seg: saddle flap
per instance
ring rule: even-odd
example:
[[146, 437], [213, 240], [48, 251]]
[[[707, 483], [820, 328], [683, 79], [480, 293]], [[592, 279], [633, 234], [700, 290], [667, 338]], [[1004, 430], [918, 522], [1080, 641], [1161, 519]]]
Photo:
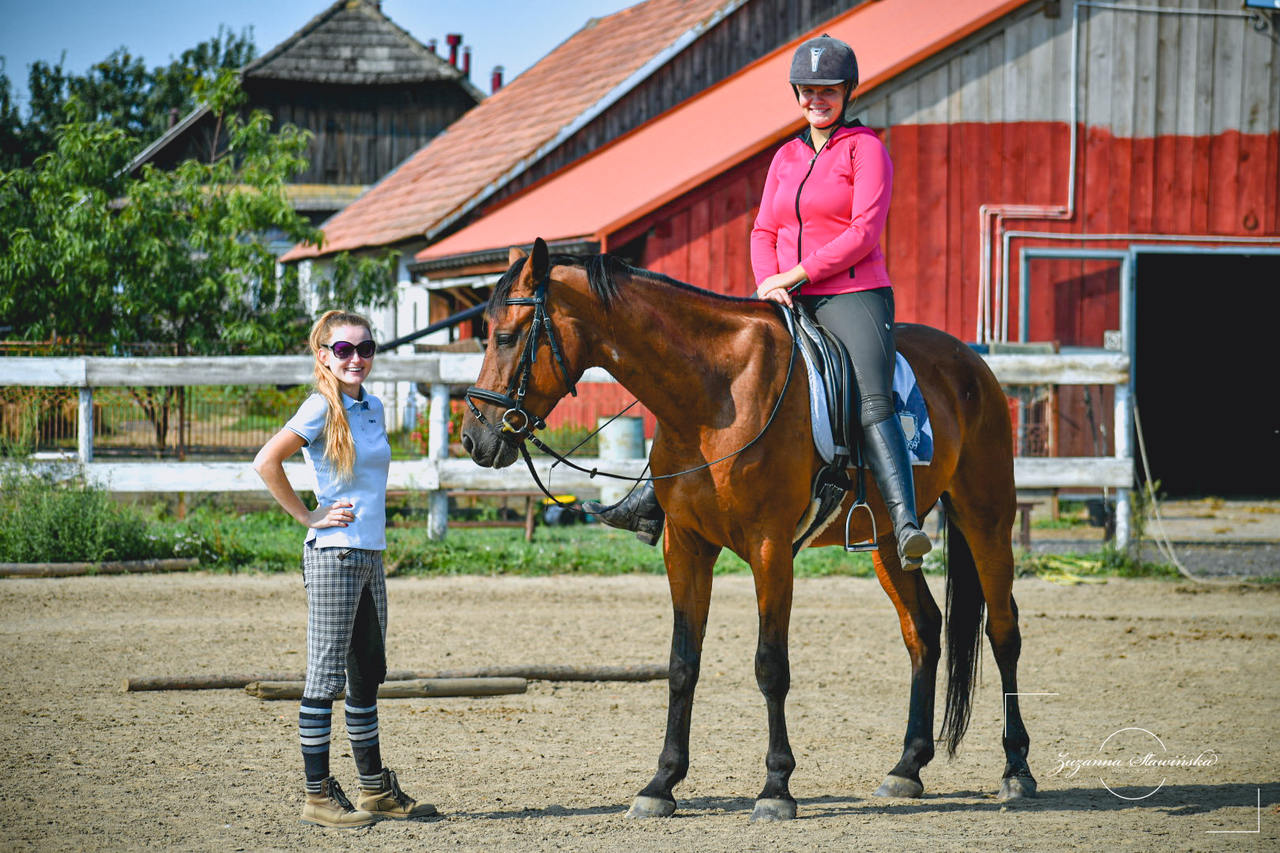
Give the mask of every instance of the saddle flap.
[[826, 328], [819, 325], [802, 306], [796, 305], [797, 323], [804, 346], [811, 354], [821, 378], [821, 390], [827, 401], [827, 413], [836, 453], [844, 457], [846, 463], [859, 436], [860, 422], [856, 410], [856, 386], [852, 361], [844, 344]]

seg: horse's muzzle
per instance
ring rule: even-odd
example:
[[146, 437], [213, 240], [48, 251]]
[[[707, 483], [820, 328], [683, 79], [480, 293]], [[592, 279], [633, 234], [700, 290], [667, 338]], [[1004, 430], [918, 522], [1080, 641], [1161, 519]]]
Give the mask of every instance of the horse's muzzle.
[[518, 446], [513, 442], [502, 439], [496, 431], [487, 428], [472, 418], [463, 428], [461, 440], [463, 447], [475, 463], [481, 467], [504, 468], [518, 460]]

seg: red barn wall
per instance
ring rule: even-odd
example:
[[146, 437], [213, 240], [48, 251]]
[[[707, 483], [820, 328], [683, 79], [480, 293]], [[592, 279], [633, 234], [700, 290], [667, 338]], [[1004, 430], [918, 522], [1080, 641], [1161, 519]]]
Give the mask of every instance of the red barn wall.
[[[1061, 16], [1051, 19], [1040, 6], [1025, 8], [860, 98], [855, 110], [865, 123], [879, 129], [895, 164], [892, 207], [883, 241], [900, 321], [933, 325], [969, 342], [977, 335], [981, 255], [980, 206], [1004, 204], [1066, 205], [1070, 179], [1070, 86], [1079, 90], [1075, 210], [1072, 220], [1006, 219], [1005, 229], [1078, 234], [1184, 235], [1271, 238], [1280, 243], [1280, 47], [1241, 18], [1081, 9], [1079, 79], [1071, 78], [1072, 4], [1063, 3]], [[638, 264], [693, 284], [737, 296], [753, 292], [748, 237], [773, 149], [769, 149], [608, 236], [609, 248], [635, 247]], [[1035, 260], [1030, 267], [1029, 340], [1098, 348], [1120, 321], [1118, 266], [1106, 261]], [[1088, 415], [1110, 422], [1111, 397], [1064, 388], [1060, 456], [1097, 453]], [[1016, 239], [1012, 245], [1008, 338], [1018, 334], [1018, 249], [1030, 246], [1126, 248], [1130, 241]], [[593, 389], [565, 412], [593, 423], [593, 399], [617, 403], [605, 389]], [[1237, 12], [1231, 0], [1214, 0], [1209, 10]], [[999, 241], [994, 239], [990, 262], [999, 269]]]

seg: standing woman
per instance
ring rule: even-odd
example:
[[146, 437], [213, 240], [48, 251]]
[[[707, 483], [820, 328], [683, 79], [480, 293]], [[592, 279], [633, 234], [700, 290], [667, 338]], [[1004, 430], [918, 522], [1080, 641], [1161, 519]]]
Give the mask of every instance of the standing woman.
[[789, 80], [808, 128], [780, 148], [770, 165], [751, 239], [752, 264], [758, 286], [757, 296], [790, 306], [793, 288], [799, 287], [797, 299], [846, 346], [854, 363], [866, 459], [892, 518], [903, 569], [918, 569], [933, 544], [919, 526], [910, 460], [901, 424], [894, 411], [892, 385], [895, 358], [893, 290], [879, 242], [889, 210], [893, 168], [887, 150], [873, 130], [845, 119], [845, 111], [858, 81], [857, 61], [851, 46], [825, 34], [802, 43], [793, 56]]
[[[385, 546], [385, 492], [391, 452], [381, 402], [363, 389], [376, 349], [369, 321], [356, 314], [329, 310], [314, 323], [308, 340], [314, 356], [315, 391], [286, 424], [258, 453], [252, 465], [280, 506], [308, 530], [303, 551], [303, 573], [308, 602], [306, 681], [299, 716], [299, 732], [305, 776], [304, 822], [333, 827], [364, 827], [379, 817], [404, 818], [435, 813], [434, 806], [419, 806], [400, 789], [395, 772], [384, 767], [380, 755], [376, 695], [385, 674], [386, 596], [382, 557]], [[345, 723], [359, 777], [359, 793], [354, 807], [328, 769], [332, 704], [346, 686]], [[282, 463], [300, 449], [315, 475], [318, 507], [310, 511], [289, 484]]]

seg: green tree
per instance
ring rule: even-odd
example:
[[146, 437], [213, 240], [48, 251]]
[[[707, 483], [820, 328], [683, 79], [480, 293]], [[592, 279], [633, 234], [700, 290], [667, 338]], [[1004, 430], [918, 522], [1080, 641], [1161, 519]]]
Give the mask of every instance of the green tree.
[[222, 71], [239, 69], [253, 60], [256, 53], [251, 27], [238, 34], [222, 26], [215, 36], [185, 51], [175, 60], [148, 70], [143, 60], [121, 46], [81, 75], [66, 72], [64, 56], [56, 64], [45, 61], [33, 62], [27, 70], [29, 101], [24, 119], [13, 103], [9, 77], [0, 72], [0, 169], [32, 165], [37, 157], [54, 149], [56, 129], [74, 118], [68, 111], [71, 99], [77, 99], [78, 118], [109, 123], [140, 142], [153, 140], [164, 132], [175, 118], [190, 112], [197, 104], [196, 85], [211, 83]]
[[0, 71], [0, 169], [12, 168], [21, 164], [21, 153], [24, 147], [24, 124], [14, 98], [9, 78]]
[[[139, 341], [158, 344], [177, 354], [278, 353], [304, 349], [309, 318], [296, 272], [278, 273], [271, 241], [318, 242], [323, 235], [292, 208], [285, 185], [289, 177], [305, 168], [306, 133], [288, 124], [273, 134], [267, 113], [238, 114], [240, 92], [235, 72], [225, 71], [212, 83], [196, 88], [223, 129], [225, 144], [206, 161], [187, 160], [170, 172], [147, 165], [134, 176], [124, 171], [137, 146], [124, 130], [92, 117], [78, 97], [67, 101], [71, 120], [55, 131], [55, 151], [40, 157], [32, 168], [0, 172], [0, 315], [11, 321], [13, 337], [109, 346], [111, 352], [128, 355]], [[331, 280], [315, 283], [324, 303], [342, 305], [386, 304], [394, 295], [393, 265], [385, 258], [341, 259]], [[173, 392], [156, 390], [138, 395], [163, 447]]]
[[171, 120], [183, 117], [198, 105], [196, 93], [198, 84], [209, 85], [221, 72], [240, 69], [251, 62], [257, 54], [251, 26], [237, 35], [228, 28], [221, 26], [215, 36], [185, 51], [167, 65], [155, 67], [151, 73], [144, 112], [145, 120], [145, 135], [149, 138], [158, 137], [169, 127]]
[[124, 131], [84, 120], [83, 108], [74, 100], [69, 106], [73, 118], [58, 135], [55, 150], [42, 156], [33, 168], [0, 173], [0, 314], [12, 328], [9, 337], [30, 340], [48, 340], [62, 335], [73, 341], [109, 342], [113, 337], [113, 298], [122, 248], [111, 202], [121, 194], [124, 184], [120, 174], [133, 149]]

